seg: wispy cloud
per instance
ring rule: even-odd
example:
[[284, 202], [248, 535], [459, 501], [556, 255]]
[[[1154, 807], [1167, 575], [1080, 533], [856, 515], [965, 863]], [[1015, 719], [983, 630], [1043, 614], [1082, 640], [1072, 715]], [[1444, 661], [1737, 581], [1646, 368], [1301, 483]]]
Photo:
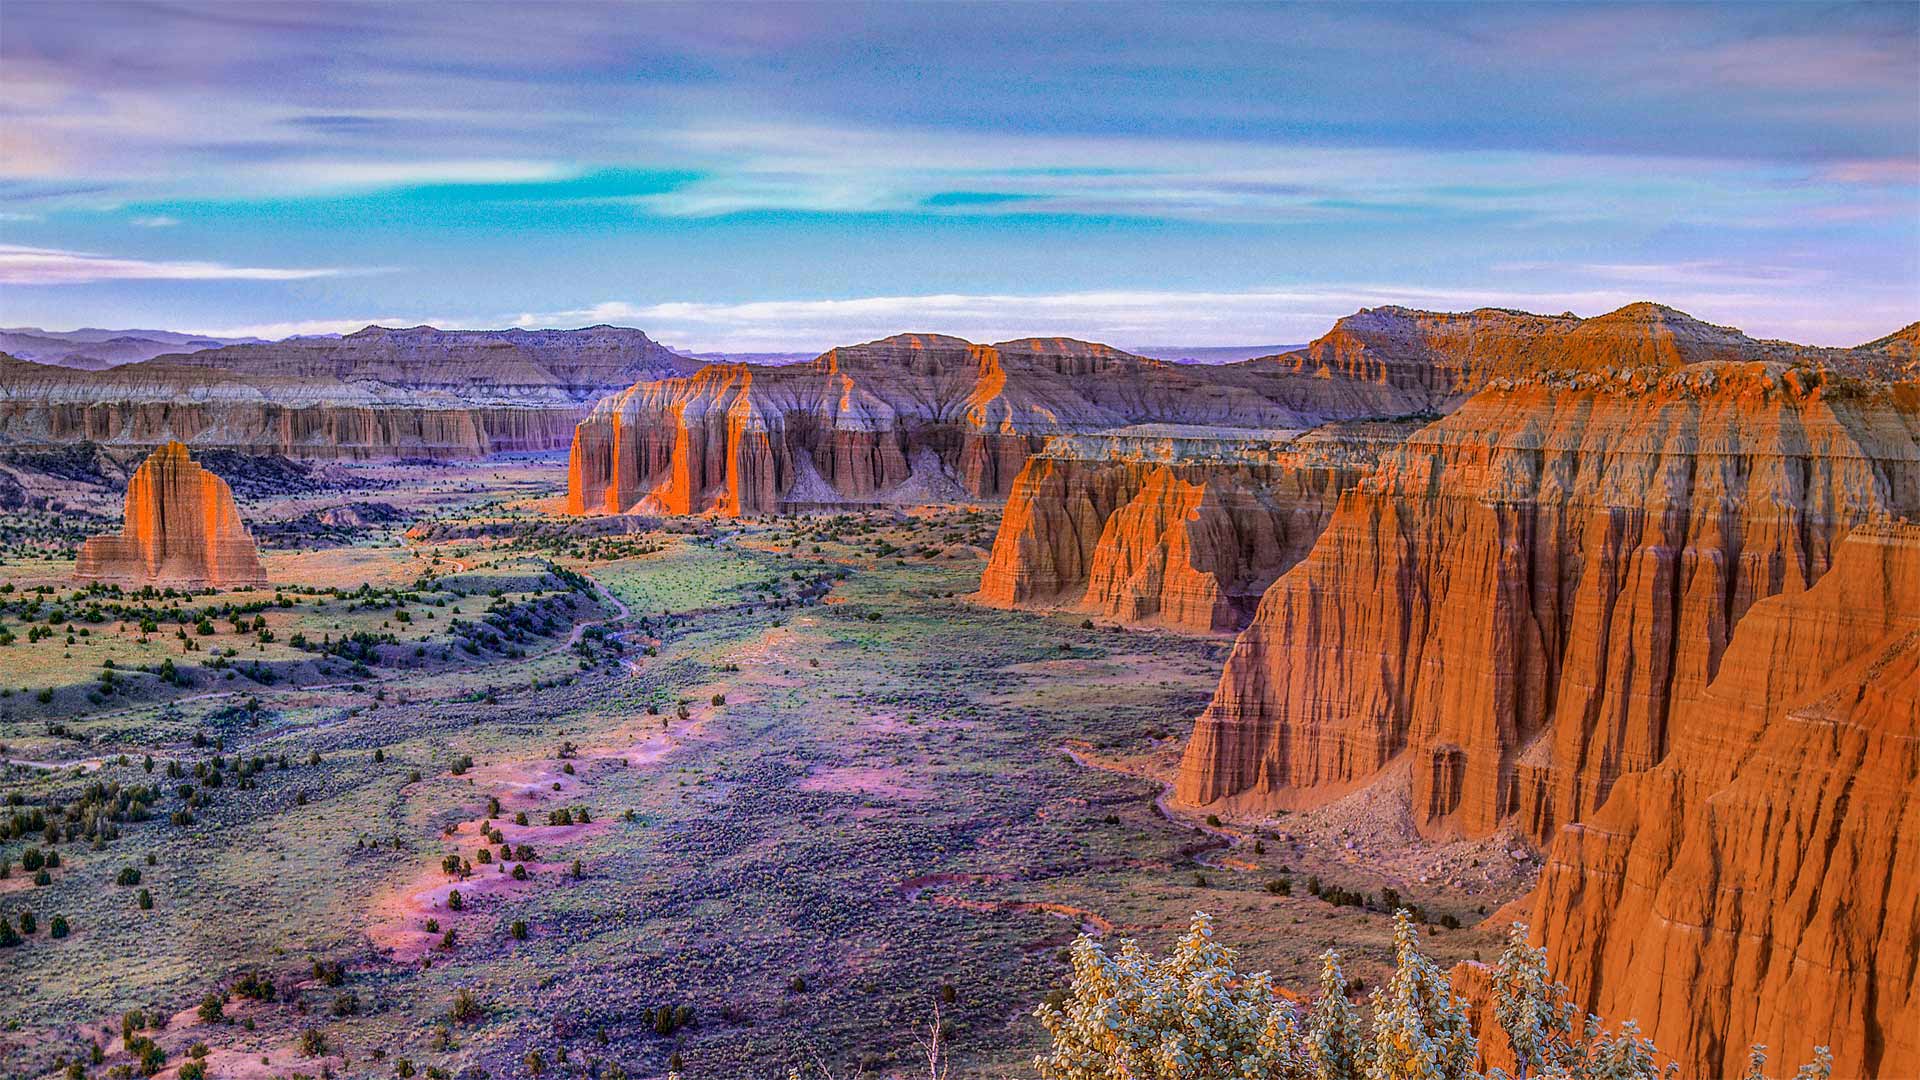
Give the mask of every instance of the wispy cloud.
[[153, 215], [151, 216], [138, 216], [130, 219], [130, 224], [143, 228], [170, 228], [180, 225], [180, 219], [166, 215]]
[[267, 165], [250, 171], [253, 179], [271, 181], [273, 189], [291, 192], [331, 192], [436, 185], [467, 185], [525, 183], [556, 180], [576, 174], [576, 170], [560, 163], [534, 160], [488, 159], [371, 161], [348, 161], [297, 159]]
[[116, 257], [84, 252], [6, 244], [0, 244], [0, 284], [23, 285], [65, 285], [116, 280], [164, 280], [197, 281], [226, 280], [287, 281], [340, 276], [354, 271], [332, 268], [272, 268], [233, 266], [205, 261], [161, 261]]

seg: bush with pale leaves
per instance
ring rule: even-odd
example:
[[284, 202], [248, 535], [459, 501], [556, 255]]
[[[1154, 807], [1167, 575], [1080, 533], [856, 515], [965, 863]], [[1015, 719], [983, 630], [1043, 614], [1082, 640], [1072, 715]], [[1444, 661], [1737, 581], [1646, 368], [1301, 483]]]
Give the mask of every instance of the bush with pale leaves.
[[[1492, 971], [1496, 1018], [1514, 1055], [1514, 1072], [1476, 1070], [1477, 1044], [1464, 1003], [1453, 995], [1445, 972], [1421, 953], [1413, 923], [1403, 910], [1394, 919], [1394, 972], [1387, 984], [1371, 993], [1369, 1024], [1350, 1000], [1338, 953], [1325, 953], [1318, 997], [1307, 1006], [1276, 995], [1269, 974], [1237, 972], [1234, 952], [1214, 941], [1210, 918], [1198, 913], [1171, 953], [1156, 960], [1129, 939], [1111, 953], [1085, 935], [1073, 945], [1071, 993], [1061, 1006], [1042, 1005], [1035, 1014], [1052, 1036], [1052, 1048], [1034, 1061], [1043, 1080], [1672, 1080], [1677, 1070], [1659, 1065], [1657, 1050], [1629, 1023], [1612, 1033], [1569, 1001], [1566, 988], [1550, 979], [1543, 950], [1527, 946], [1525, 926], [1514, 927], [1509, 945]], [[1819, 1047], [1814, 1064], [1801, 1067], [1792, 1080], [1828, 1080], [1832, 1059]], [[1756, 1046], [1747, 1080], [1764, 1080], [1764, 1051]]]

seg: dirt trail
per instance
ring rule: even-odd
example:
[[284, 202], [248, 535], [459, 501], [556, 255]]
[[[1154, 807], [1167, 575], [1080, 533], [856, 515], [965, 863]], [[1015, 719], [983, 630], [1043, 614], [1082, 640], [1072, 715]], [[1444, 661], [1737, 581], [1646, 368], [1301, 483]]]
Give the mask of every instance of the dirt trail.
[[1252, 839], [1249, 833], [1223, 826], [1216, 826], [1194, 816], [1173, 809], [1171, 803], [1175, 786], [1172, 782], [1148, 772], [1097, 758], [1082, 744], [1065, 744], [1058, 750], [1075, 764], [1083, 767], [1152, 781], [1161, 785], [1161, 791], [1154, 801], [1154, 809], [1169, 823], [1198, 832], [1208, 838], [1200, 847], [1186, 850], [1197, 863], [1211, 868], [1244, 871], [1258, 869], [1258, 864], [1214, 853], [1233, 850]]

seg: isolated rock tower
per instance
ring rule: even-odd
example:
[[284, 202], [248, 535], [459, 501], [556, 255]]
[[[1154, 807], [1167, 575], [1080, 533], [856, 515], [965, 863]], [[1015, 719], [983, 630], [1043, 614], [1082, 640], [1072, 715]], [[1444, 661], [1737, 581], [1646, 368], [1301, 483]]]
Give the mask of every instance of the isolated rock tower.
[[123, 528], [117, 536], [97, 536], [86, 541], [78, 556], [75, 580], [137, 586], [158, 585], [193, 588], [266, 586], [267, 576], [253, 540], [243, 523], [227, 482], [193, 462], [186, 446], [175, 440], [153, 452], [131, 477], [126, 495]]

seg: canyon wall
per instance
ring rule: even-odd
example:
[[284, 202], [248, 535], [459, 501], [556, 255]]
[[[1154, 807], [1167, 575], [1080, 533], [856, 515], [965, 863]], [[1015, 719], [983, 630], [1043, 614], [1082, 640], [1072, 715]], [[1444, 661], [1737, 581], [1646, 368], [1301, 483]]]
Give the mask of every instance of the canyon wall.
[[792, 506], [1005, 498], [1024, 463], [1052, 435], [1152, 422], [1245, 424], [1266, 427], [1301, 427], [1302, 415], [1282, 399], [1283, 374], [1239, 364], [1208, 368], [1149, 360], [1100, 345], [1063, 339], [1029, 339], [984, 346], [938, 335], [902, 335], [830, 351], [806, 365], [715, 364], [689, 377], [643, 383], [603, 400], [574, 433], [568, 508], [575, 513], [645, 509], [676, 513], [760, 514]]
[[1153, 622], [1196, 631], [1231, 631], [1243, 626], [1268, 585], [1310, 549], [1343, 492], [1412, 426], [1381, 422], [1326, 425], [1308, 432], [1150, 425], [1053, 438], [1029, 460], [1015, 481], [977, 598], [1001, 607], [1071, 606], [1131, 623]]
[[129, 479], [122, 530], [118, 535], [89, 537], [79, 552], [74, 579], [84, 583], [98, 582], [138, 587], [147, 585], [195, 588], [266, 586], [267, 576], [226, 481], [194, 463], [184, 445], [172, 441], [151, 453]]
[[[1276, 443], [1235, 447], [1258, 435], [1221, 429], [1211, 445], [1186, 437], [1180, 450], [1146, 447], [1139, 439], [1056, 439], [1017, 479], [979, 596], [1000, 606], [1077, 607], [1129, 621], [1156, 621], [1189, 629], [1224, 630], [1244, 625], [1262, 589], [1302, 557], [1330, 516], [1334, 501], [1383, 447], [1418, 427], [1375, 425], [1363, 455], [1347, 454], [1330, 472], [1315, 451], [1333, 444], [1317, 435], [1300, 445], [1307, 453], [1274, 452]], [[1643, 302], [1591, 319], [1490, 309], [1440, 314], [1393, 307], [1361, 310], [1305, 348], [1232, 366], [1298, 416], [1316, 421], [1442, 415], [1485, 386], [1550, 372], [1670, 372], [1694, 364], [1741, 359], [1825, 364], [1864, 372], [1863, 354], [1880, 364], [1910, 348], [1915, 327], [1858, 350], [1819, 349], [1753, 339], [1662, 306]]]
[[1668, 756], [1653, 769], [1621, 778], [1599, 811], [1558, 833], [1539, 882], [1533, 930], [1577, 1002], [1611, 1020], [1633, 1018], [1691, 1076], [1728, 1076], [1743, 1063], [1746, 1046], [1765, 1043], [1775, 1064], [1810, 1060], [1814, 1045], [1832, 1046], [1836, 1076], [1910, 1077], [1920, 1070], [1920, 524], [1860, 525], [1834, 548], [1831, 567], [1812, 587], [1756, 601], [1731, 637], [1716, 676], [1674, 707]]
[[1920, 515], [1920, 395], [1911, 384], [1891, 388], [1784, 363], [1701, 361], [1673, 370], [1614, 370], [1497, 380], [1448, 417], [1421, 430], [1345, 494], [1312, 552], [1270, 588], [1230, 656], [1213, 702], [1196, 722], [1177, 785], [1187, 804], [1263, 809], [1316, 805], [1362, 786], [1403, 755], [1411, 757], [1416, 821], [1426, 833], [1483, 835], [1510, 824], [1539, 841], [1594, 811], [1620, 776], [1652, 767], [1667, 754], [1673, 706], [1714, 677], [1734, 628], [1757, 600], [1806, 590], [1831, 566], [1834, 548], [1853, 526], [1890, 515]]
[[638, 331], [603, 326], [577, 331], [440, 331], [429, 327], [395, 330], [372, 327], [349, 336], [227, 346], [93, 371], [79, 371], [0, 356], [0, 438], [17, 443], [95, 442], [111, 447], [146, 447], [177, 440], [196, 445], [315, 458], [476, 457], [496, 452], [556, 450], [568, 446], [574, 426], [598, 397], [640, 379], [694, 370], [698, 365], [653, 343]]

